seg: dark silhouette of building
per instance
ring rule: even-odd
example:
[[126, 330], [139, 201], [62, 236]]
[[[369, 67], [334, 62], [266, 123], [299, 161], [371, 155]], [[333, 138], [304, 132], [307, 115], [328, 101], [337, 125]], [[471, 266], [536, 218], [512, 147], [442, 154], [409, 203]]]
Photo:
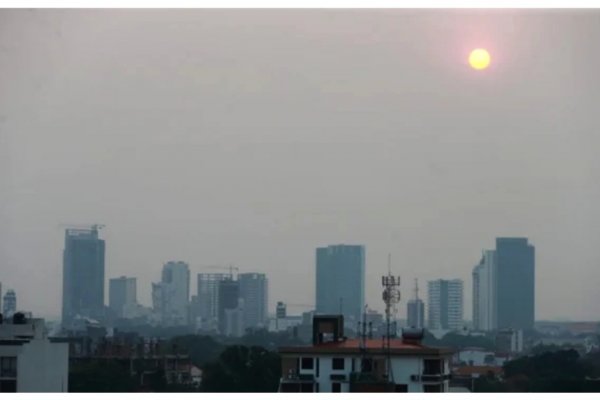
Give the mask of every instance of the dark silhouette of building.
[[530, 245], [527, 238], [496, 238], [497, 271], [497, 325], [499, 329], [505, 328], [522, 329], [533, 329], [535, 316], [535, 257], [534, 246]]
[[63, 254], [63, 295], [62, 318], [63, 324], [68, 324], [77, 316], [88, 317], [100, 320], [104, 315], [104, 289], [105, 267], [105, 241], [98, 238], [98, 226], [94, 225], [89, 229], [67, 229], [65, 233], [65, 246]]

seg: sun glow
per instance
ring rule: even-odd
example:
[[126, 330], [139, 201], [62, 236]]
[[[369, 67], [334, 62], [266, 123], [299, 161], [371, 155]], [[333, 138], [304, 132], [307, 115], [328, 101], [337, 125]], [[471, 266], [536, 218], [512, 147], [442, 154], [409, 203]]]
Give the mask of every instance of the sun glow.
[[474, 49], [470, 54], [469, 59], [469, 63], [471, 67], [477, 70], [481, 70], [486, 69], [489, 65], [491, 59], [488, 51], [484, 49]]

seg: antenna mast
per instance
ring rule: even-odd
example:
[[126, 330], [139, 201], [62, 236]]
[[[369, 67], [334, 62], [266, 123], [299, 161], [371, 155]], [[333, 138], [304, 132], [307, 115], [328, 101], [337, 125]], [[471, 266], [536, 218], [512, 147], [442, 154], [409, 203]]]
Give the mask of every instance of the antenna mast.
[[396, 306], [400, 301], [401, 296], [399, 288], [400, 286], [400, 276], [393, 276], [391, 272], [391, 254], [388, 254], [388, 275], [382, 277], [382, 281], [383, 291], [382, 296], [385, 304], [386, 324], [386, 329], [385, 344], [387, 352], [387, 374], [389, 383], [393, 382], [391, 362], [391, 340], [392, 334], [391, 329], [392, 321], [392, 314], [395, 314], [396, 310]]

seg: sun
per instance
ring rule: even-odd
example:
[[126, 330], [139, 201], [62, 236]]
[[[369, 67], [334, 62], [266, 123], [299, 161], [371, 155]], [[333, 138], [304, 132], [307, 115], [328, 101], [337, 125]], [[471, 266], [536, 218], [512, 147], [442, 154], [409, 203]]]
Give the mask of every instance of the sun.
[[484, 49], [478, 48], [471, 51], [469, 58], [469, 63], [471, 67], [477, 70], [481, 70], [485, 69], [489, 66], [491, 58], [489, 52]]

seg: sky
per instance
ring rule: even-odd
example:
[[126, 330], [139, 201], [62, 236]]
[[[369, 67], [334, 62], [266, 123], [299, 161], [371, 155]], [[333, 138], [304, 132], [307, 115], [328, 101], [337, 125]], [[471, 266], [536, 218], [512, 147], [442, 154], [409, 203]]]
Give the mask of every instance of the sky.
[[[150, 306], [150, 283], [159, 280], [163, 262], [174, 260], [188, 261], [193, 276], [208, 266], [234, 264], [242, 271], [268, 274], [270, 310], [278, 300], [289, 302], [288, 313], [298, 313], [314, 302], [316, 247], [341, 243], [366, 245], [366, 300], [370, 308], [382, 311], [380, 276], [387, 271], [387, 254], [392, 253], [392, 271], [402, 277], [402, 301], [397, 314], [402, 318], [417, 277], [424, 297], [427, 279], [459, 278], [464, 280], [465, 319], [471, 319], [472, 268], [498, 236], [527, 236], [536, 249], [536, 319], [600, 320], [600, 278], [600, 158], [596, 155], [600, 145], [600, 11], [408, 10], [0, 10], [0, 283], [17, 291], [19, 309], [46, 316], [60, 315], [65, 224], [106, 224], [101, 234], [106, 241], [106, 279], [123, 275], [137, 277], [139, 302]], [[477, 72], [467, 65], [469, 51], [485, 47], [493, 57], [489, 68]]]

